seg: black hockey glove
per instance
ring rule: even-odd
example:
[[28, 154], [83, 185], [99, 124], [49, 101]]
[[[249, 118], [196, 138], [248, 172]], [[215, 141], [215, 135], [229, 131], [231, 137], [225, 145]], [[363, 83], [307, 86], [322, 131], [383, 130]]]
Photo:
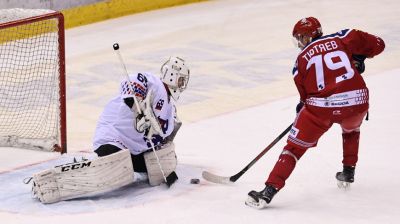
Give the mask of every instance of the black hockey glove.
[[300, 101], [297, 105], [296, 108], [296, 113], [299, 113], [302, 108], [303, 108], [304, 104], [304, 103]]
[[362, 55], [352, 55], [353, 63], [360, 74], [362, 74], [365, 70], [365, 65], [364, 61], [366, 58], [366, 56]]

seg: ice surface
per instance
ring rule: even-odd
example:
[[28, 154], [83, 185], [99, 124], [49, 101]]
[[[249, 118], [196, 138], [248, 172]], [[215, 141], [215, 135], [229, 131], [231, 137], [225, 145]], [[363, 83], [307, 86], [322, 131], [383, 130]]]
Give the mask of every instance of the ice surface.
[[[352, 223], [398, 223], [400, 216], [397, 211], [400, 203], [399, 152], [396, 139], [399, 134], [400, 113], [398, 104], [400, 76], [399, 59], [400, 2], [395, 0], [375, 1], [320, 1], [298, 0], [279, 1], [247, 0], [219, 0], [148, 12], [67, 30], [67, 79], [68, 139], [70, 152], [90, 151], [91, 140], [98, 116], [108, 100], [117, 93], [121, 70], [111, 44], [118, 42], [129, 71], [148, 71], [157, 73], [162, 62], [171, 54], [183, 56], [191, 67], [192, 76], [187, 91], [182, 94], [182, 100], [179, 104], [179, 113], [184, 123], [176, 138], [176, 150], [179, 162], [177, 173], [181, 179], [169, 190], [162, 187], [150, 188], [144, 185], [119, 190], [103, 198], [84, 199], [43, 206], [29, 198], [29, 186], [23, 184], [19, 178], [59, 160], [52, 154], [15, 151], [5, 149], [0, 159], [0, 215], [1, 223], [175, 223]], [[364, 123], [361, 130], [360, 155], [354, 184], [349, 191], [338, 190], [334, 174], [341, 169], [341, 131], [336, 125], [321, 138], [317, 147], [309, 150], [298, 163], [285, 188], [277, 194], [269, 208], [260, 211], [244, 206], [248, 191], [261, 189], [284, 144], [282, 140], [233, 185], [226, 186], [209, 183], [201, 178], [201, 171], [207, 170], [217, 174], [229, 176], [238, 172], [293, 121], [298, 96], [290, 73], [298, 51], [292, 46], [290, 34], [294, 23], [304, 16], [314, 16], [320, 19], [325, 33], [331, 33], [346, 28], [356, 28], [381, 36], [386, 42], [386, 52], [373, 59], [367, 59], [365, 77], [370, 90], [370, 121]], [[190, 178], [200, 178], [201, 184], [189, 185]], [[44, 160], [48, 162], [31, 165]]]

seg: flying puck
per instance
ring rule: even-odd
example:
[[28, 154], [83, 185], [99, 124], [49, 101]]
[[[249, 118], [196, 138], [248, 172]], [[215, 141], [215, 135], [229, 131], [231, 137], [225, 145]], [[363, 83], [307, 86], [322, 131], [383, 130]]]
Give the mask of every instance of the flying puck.
[[200, 182], [200, 180], [196, 178], [194, 178], [190, 180], [190, 183], [193, 184], [199, 184]]
[[113, 45], [113, 49], [115, 50], [119, 50], [119, 45], [120, 44], [116, 43], [114, 44]]

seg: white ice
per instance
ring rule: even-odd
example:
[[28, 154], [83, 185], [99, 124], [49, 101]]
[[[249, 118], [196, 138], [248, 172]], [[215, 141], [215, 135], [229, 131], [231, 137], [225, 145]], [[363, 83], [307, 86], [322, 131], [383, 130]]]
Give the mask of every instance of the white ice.
[[[0, 217], [1, 223], [170, 223], [364, 223], [399, 223], [400, 186], [397, 138], [400, 134], [399, 89], [400, 25], [399, 0], [370, 1], [360, 0], [349, 1], [277, 0], [219, 0], [153, 11], [106, 21], [66, 31], [68, 142], [69, 153], [61, 157], [57, 154], [18, 149], [1, 148], [0, 167]], [[179, 114], [184, 124], [176, 139], [176, 149], [179, 161], [178, 169], [179, 181], [169, 189], [164, 186], [152, 188], [139, 184], [99, 197], [63, 202], [52, 205], [43, 205], [30, 198], [30, 185], [22, 185], [22, 178], [34, 172], [68, 160], [77, 155], [87, 155], [91, 150], [91, 141], [98, 116], [106, 102], [117, 93], [122, 71], [112, 47], [113, 42], [118, 42], [129, 71], [148, 71], [157, 73], [162, 62], [172, 54], [182, 56], [191, 67], [191, 78], [188, 90], [183, 93], [179, 108]], [[259, 211], [245, 206], [244, 202], [250, 190], [260, 190], [285, 143], [284, 138], [233, 185], [228, 186], [209, 183], [201, 178], [201, 171], [206, 170], [222, 175], [232, 176], [246, 165], [293, 121], [295, 114], [294, 109], [298, 99], [296, 88], [292, 82], [291, 69], [298, 52], [291, 42], [291, 32], [295, 21], [306, 16], [314, 16], [320, 19], [326, 35], [345, 28], [356, 28], [381, 36], [386, 42], [386, 50], [374, 59], [367, 59], [365, 77], [371, 95], [370, 121], [364, 122], [361, 131], [360, 153], [355, 182], [349, 191], [338, 190], [334, 175], [341, 167], [341, 131], [336, 125], [321, 138], [317, 147], [309, 150], [298, 163], [285, 188], [278, 193], [269, 208]], [[201, 185], [189, 185], [190, 178], [200, 178]]]

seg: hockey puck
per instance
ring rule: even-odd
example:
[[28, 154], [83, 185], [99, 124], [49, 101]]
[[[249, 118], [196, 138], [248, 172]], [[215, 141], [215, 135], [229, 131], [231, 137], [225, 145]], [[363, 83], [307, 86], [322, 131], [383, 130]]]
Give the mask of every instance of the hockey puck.
[[120, 44], [116, 43], [114, 44], [113, 45], [113, 49], [115, 50], [119, 50], [119, 45]]
[[199, 184], [200, 182], [200, 180], [196, 178], [194, 178], [190, 180], [190, 183], [193, 184]]

